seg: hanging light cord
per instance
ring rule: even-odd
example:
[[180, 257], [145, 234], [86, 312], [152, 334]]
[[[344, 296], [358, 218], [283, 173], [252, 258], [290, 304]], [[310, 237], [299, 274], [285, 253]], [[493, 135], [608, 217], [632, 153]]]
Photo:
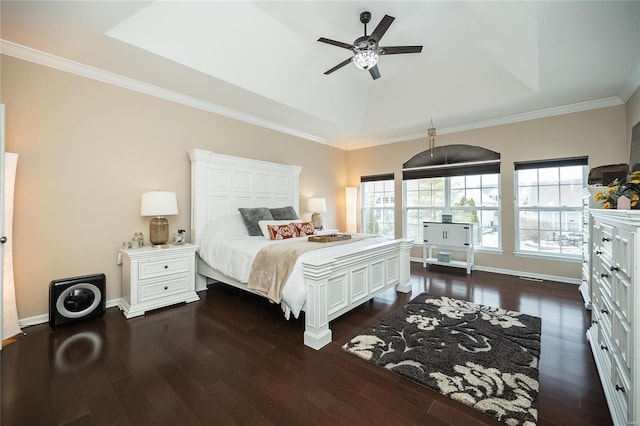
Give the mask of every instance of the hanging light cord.
[[427, 133], [427, 137], [429, 145], [430, 155], [432, 157], [434, 156], [433, 153], [435, 146], [436, 129], [434, 126], [432, 119], [431, 118], [429, 129], [428, 127]]

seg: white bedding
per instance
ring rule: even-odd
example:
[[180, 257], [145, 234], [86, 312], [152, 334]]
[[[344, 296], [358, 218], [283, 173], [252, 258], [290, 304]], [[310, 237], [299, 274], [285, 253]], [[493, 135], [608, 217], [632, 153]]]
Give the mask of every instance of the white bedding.
[[[229, 277], [246, 284], [248, 281], [253, 260], [261, 248], [273, 244], [287, 244], [288, 240], [267, 240], [262, 236], [249, 236], [240, 214], [224, 216], [219, 218], [209, 224], [198, 242], [199, 246], [198, 253], [202, 260], [214, 269]], [[281, 306], [287, 320], [292, 312], [297, 319], [306, 299], [306, 294], [302, 266], [302, 261], [336, 256], [347, 253], [357, 248], [388, 241], [385, 237], [373, 236], [369, 238], [351, 243], [322, 248], [304, 253], [297, 261], [283, 290]]]

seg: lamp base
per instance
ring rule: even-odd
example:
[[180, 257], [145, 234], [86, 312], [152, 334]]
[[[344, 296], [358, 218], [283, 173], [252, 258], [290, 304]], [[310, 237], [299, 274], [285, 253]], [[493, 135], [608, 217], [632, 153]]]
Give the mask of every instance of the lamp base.
[[155, 246], [160, 246], [166, 244], [169, 239], [169, 224], [168, 220], [164, 217], [154, 217], [150, 220], [149, 233], [150, 243]]
[[323, 230], [324, 228], [324, 222], [325, 224], [324, 218], [320, 215], [321, 214], [316, 212], [312, 214], [311, 219], [313, 225], [315, 229], [319, 230]]

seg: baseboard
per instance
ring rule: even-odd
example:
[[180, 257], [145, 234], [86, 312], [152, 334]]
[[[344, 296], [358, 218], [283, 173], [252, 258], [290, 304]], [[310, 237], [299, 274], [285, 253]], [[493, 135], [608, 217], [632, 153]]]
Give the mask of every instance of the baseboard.
[[[497, 268], [489, 267], [478, 265], [473, 265], [473, 271], [482, 271], [506, 275], [522, 277], [526, 279], [560, 282], [563, 283], [579, 285], [583, 281], [579, 278], [575, 278], [543, 274]], [[413, 262], [422, 263], [424, 259], [415, 257], [410, 259]]]
[[[48, 313], [40, 315], [19, 319], [19, 326], [22, 328], [41, 324], [49, 322], [49, 317]], [[109, 308], [118, 306], [119, 302], [120, 302], [121, 298], [117, 298], [115, 299], [107, 300], [104, 307]]]

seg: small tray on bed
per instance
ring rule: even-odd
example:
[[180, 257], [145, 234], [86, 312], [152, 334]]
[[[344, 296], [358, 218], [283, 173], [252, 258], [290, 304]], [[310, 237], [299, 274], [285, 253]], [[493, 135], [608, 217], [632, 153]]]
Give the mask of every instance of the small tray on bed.
[[325, 243], [330, 242], [347, 240], [351, 239], [351, 235], [345, 234], [329, 234], [325, 235], [319, 235], [309, 236], [308, 239], [309, 242], [316, 242]]

